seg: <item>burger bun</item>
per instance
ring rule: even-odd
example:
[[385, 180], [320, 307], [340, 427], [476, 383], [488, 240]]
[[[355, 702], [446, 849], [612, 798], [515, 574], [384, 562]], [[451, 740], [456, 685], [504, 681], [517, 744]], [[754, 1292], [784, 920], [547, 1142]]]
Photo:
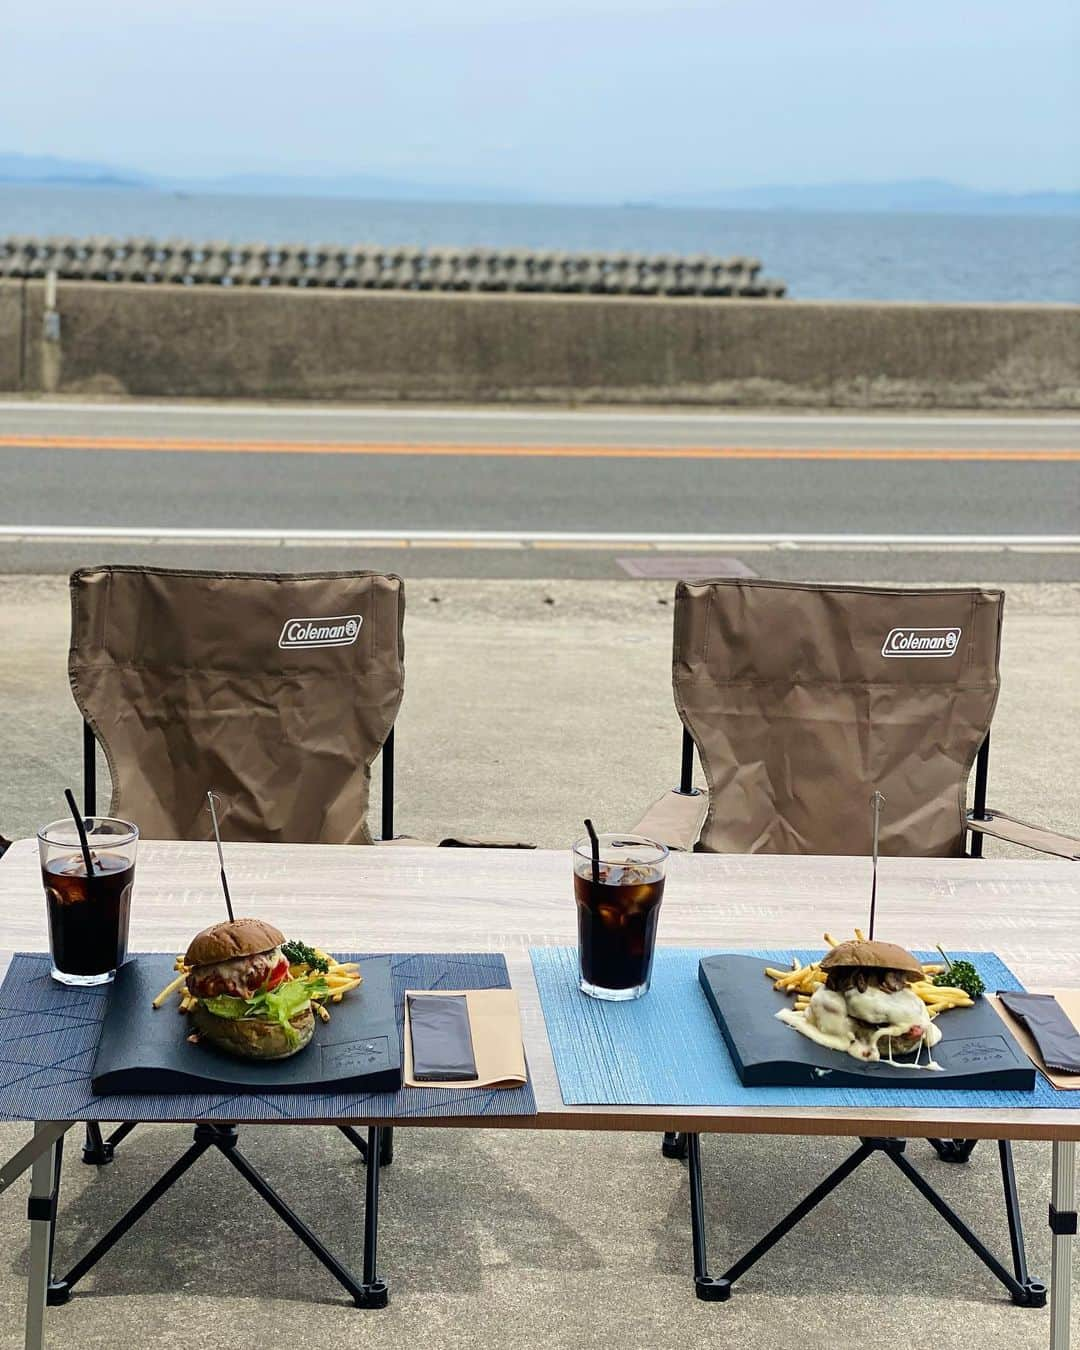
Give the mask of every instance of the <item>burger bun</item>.
[[911, 953], [896, 944], [874, 941], [846, 941], [835, 946], [820, 962], [821, 968], [826, 971], [853, 968], [892, 970], [900, 972], [909, 980], [917, 980], [925, 977], [922, 966]]
[[202, 931], [193, 938], [185, 954], [184, 963], [190, 967], [210, 965], [271, 951], [285, 942], [285, 935], [272, 924], [255, 918], [241, 918], [218, 923]]

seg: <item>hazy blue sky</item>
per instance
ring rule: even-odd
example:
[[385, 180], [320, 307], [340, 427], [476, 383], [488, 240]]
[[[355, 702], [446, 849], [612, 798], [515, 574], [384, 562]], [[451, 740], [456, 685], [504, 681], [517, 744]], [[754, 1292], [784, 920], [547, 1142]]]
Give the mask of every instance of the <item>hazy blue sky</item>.
[[200, 174], [237, 171], [369, 172], [427, 181], [462, 181], [579, 197], [641, 198], [712, 187], [942, 176], [988, 189], [1080, 188], [1080, 4], [1073, 0], [720, 0], [674, 5], [648, 0], [283, 0], [8, 0], [0, 60], [0, 149], [88, 158], [164, 173]]

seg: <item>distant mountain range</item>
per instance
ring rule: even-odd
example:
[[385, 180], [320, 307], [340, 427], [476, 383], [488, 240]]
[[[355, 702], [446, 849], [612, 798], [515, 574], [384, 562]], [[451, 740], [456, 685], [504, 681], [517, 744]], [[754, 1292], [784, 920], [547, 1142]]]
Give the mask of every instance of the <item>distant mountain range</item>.
[[[49, 156], [33, 156], [0, 152], [0, 183], [89, 187], [111, 187], [163, 192], [450, 202], [552, 202], [554, 198], [484, 184], [411, 181], [366, 174], [315, 176], [284, 173], [233, 174], [214, 178], [183, 179], [151, 175], [101, 164]], [[980, 191], [942, 180], [918, 179], [878, 183], [837, 183], [817, 185], [781, 185], [746, 188], [704, 189], [637, 200], [627, 206], [830, 212], [930, 212], [958, 214], [1080, 215], [1080, 192], [1049, 191], [1014, 193]]]
[[368, 199], [405, 201], [522, 202], [535, 200], [526, 194], [490, 185], [463, 183], [416, 182], [363, 174], [349, 174], [331, 177], [318, 177], [287, 174], [235, 174], [212, 179], [190, 180], [170, 180], [161, 185], [175, 191], [202, 192], [241, 195]]
[[446, 183], [409, 181], [366, 174], [319, 176], [279, 173], [246, 173], [207, 178], [158, 177], [99, 164], [42, 156], [29, 156], [0, 152], [0, 182], [42, 185], [133, 188], [176, 193], [391, 200], [408, 201], [521, 202], [535, 199], [514, 190], [465, 182]]
[[32, 156], [0, 152], [0, 182], [15, 183], [96, 186], [151, 187], [152, 183], [148, 177], [102, 165], [50, 156]]

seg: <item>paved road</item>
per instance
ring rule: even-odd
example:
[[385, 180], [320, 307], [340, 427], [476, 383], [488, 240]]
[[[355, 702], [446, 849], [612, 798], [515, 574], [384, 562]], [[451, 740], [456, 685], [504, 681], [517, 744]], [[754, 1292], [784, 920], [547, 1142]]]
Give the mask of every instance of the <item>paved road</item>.
[[[269, 407], [247, 405], [45, 404], [0, 402], [0, 571], [61, 571], [92, 556], [237, 566], [404, 566], [401, 548], [423, 548], [406, 570], [434, 575], [625, 575], [625, 554], [692, 548], [706, 558], [720, 550], [773, 575], [869, 575], [910, 579], [987, 575], [1008, 579], [1072, 579], [1080, 575], [1080, 418], [821, 416], [602, 411]], [[102, 528], [125, 536], [93, 541], [85, 533]]]

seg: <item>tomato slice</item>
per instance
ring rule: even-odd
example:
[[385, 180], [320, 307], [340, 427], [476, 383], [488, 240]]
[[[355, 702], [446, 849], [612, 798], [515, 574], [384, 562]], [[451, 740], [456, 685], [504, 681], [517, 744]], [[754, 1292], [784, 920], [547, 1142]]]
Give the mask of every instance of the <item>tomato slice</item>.
[[266, 982], [266, 988], [271, 990], [275, 988], [287, 979], [289, 974], [289, 964], [287, 960], [283, 958], [274, 968]]

